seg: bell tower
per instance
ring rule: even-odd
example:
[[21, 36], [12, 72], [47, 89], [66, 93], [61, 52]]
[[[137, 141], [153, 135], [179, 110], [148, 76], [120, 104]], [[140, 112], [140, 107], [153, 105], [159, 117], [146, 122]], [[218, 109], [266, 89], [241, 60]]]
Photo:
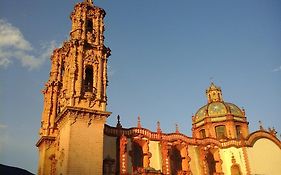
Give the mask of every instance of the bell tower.
[[42, 114], [40, 133], [40, 137], [36, 145], [39, 149], [39, 161], [38, 174], [102, 174], [103, 148], [103, 131], [105, 122], [110, 113], [106, 111], [107, 99], [106, 93], [107, 81], [107, 59], [110, 55], [110, 49], [104, 46], [104, 23], [105, 11], [99, 7], [95, 6], [91, 0], [87, 0], [76, 4], [70, 17], [72, 22], [72, 27], [69, 40], [64, 42], [61, 48], [55, 49], [51, 57], [51, 67], [49, 79], [45, 85], [43, 92], [44, 96], [44, 106]]

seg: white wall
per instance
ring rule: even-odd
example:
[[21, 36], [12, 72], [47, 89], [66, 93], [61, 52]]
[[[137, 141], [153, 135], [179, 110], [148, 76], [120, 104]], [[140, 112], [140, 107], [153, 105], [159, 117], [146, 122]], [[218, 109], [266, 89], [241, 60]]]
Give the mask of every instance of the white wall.
[[249, 159], [250, 165], [251, 174], [274, 175], [280, 175], [281, 173], [281, 150], [275, 143], [270, 140], [265, 138], [260, 138], [262, 139], [257, 140], [252, 148], [248, 148], [247, 151]]
[[150, 141], [149, 144], [149, 152], [151, 152], [152, 156], [150, 159], [150, 167], [154, 168], [156, 170], [161, 170], [162, 172], [162, 160], [160, 146], [159, 141]]
[[246, 175], [246, 165], [243, 153], [242, 148], [230, 147], [231, 148], [224, 149], [220, 149], [220, 157], [223, 163], [222, 164], [222, 169], [224, 173], [224, 175], [231, 175], [232, 157], [233, 156], [235, 157], [236, 163], [240, 165], [240, 169], [243, 175], [245, 174]]
[[191, 158], [191, 161], [189, 162], [190, 166], [190, 168], [193, 174], [196, 175], [203, 174], [202, 170], [200, 166], [200, 157], [199, 153], [198, 148], [197, 146], [193, 146], [189, 145], [188, 148], [189, 157]]

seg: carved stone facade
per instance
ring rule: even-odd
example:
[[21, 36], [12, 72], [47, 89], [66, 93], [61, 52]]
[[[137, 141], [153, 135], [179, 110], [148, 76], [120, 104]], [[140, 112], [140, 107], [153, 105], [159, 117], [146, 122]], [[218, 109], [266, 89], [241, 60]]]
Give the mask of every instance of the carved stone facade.
[[[144, 175], [149, 174], [161, 174], [165, 175], [176, 174], [197, 174], [208, 175], [212, 174], [221, 175], [232, 175], [231, 172], [237, 172], [239, 167], [240, 174], [251, 175], [251, 162], [249, 162], [248, 151], [254, 150], [255, 144], [261, 140], [265, 139], [272, 143], [271, 144], [276, 146], [276, 155], [268, 155], [268, 159], [273, 156], [280, 161], [281, 149], [281, 141], [267, 131], [260, 130], [250, 134], [246, 139], [235, 139], [219, 140], [216, 138], [199, 138], [189, 137], [181, 133], [165, 133], [153, 132], [145, 128], [140, 127], [126, 128], [119, 128], [106, 125], [105, 126], [104, 134], [106, 135], [106, 139], [112, 139], [117, 138], [121, 133], [122, 137], [122, 140], [126, 140], [125, 144], [121, 144], [115, 148], [122, 150], [118, 155], [110, 154], [110, 149], [116, 147], [105, 145], [104, 157], [110, 157], [113, 159], [120, 159], [120, 167], [124, 167], [115, 173], [126, 174], [140, 174]], [[135, 155], [139, 155], [139, 161], [143, 162], [137, 165], [142, 165], [142, 167], [135, 166]], [[275, 174], [281, 169], [272, 164]], [[233, 164], [233, 155], [235, 155], [237, 160]], [[141, 154], [134, 154], [134, 152], [139, 152], [140, 149]], [[140, 147], [131, 146], [136, 144]]]
[[274, 128], [267, 131], [261, 126], [259, 130], [253, 133], [249, 132], [245, 110], [223, 100], [221, 89], [212, 83], [206, 91], [207, 104], [200, 108], [192, 118], [192, 137], [188, 137], [180, 132], [177, 125], [174, 133], [166, 133], [162, 132], [159, 121], [157, 124], [156, 133], [142, 127], [140, 117], [138, 117], [137, 126], [130, 128], [122, 128], [119, 115], [116, 127], [106, 125], [106, 119], [111, 113], [106, 110], [107, 101], [106, 88], [108, 84], [107, 75], [107, 62], [111, 50], [104, 45], [104, 23], [105, 11], [94, 5], [91, 0], [86, 0], [75, 5], [74, 10], [71, 14], [72, 27], [69, 40], [65, 41], [61, 48], [55, 49], [51, 58], [51, 65], [50, 76], [43, 91], [44, 101], [39, 139], [37, 143], [39, 154], [38, 174], [43, 175], [57, 174], [61, 175], [76, 174], [113, 175], [117, 174], [128, 175], [193, 175], [197, 174], [206, 175], [234, 175], [267, 174], [276, 175], [281, 172], [281, 168], [273, 162], [281, 162], [281, 142], [277, 137]]
[[[49, 80], [45, 85], [43, 92], [44, 96], [44, 106], [41, 123], [40, 134], [40, 138], [37, 144], [39, 151], [39, 167], [38, 174], [69, 174], [87, 172], [93, 174], [101, 174], [103, 161], [102, 153], [103, 147], [103, 128], [107, 118], [111, 113], [106, 111], [107, 99], [106, 93], [107, 81], [107, 59], [110, 55], [110, 49], [104, 46], [104, 26], [103, 19], [106, 12], [102, 9], [93, 5], [92, 1], [86, 1], [75, 5], [74, 10], [71, 14], [72, 26], [69, 40], [64, 42], [61, 48], [55, 49], [51, 57], [51, 67]], [[86, 154], [84, 148], [92, 148]], [[79, 156], [85, 162], [79, 162]]]

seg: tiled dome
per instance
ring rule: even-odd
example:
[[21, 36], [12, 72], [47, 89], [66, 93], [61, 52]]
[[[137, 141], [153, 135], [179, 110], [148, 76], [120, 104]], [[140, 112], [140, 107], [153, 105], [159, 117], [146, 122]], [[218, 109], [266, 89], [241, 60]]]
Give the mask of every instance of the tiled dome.
[[194, 116], [195, 123], [202, 121], [202, 120], [208, 116], [209, 117], [222, 117], [227, 115], [231, 115], [239, 117], [244, 117], [244, 113], [243, 110], [242, 110], [234, 104], [232, 103], [224, 102], [222, 98], [222, 93], [220, 88], [215, 86], [212, 82], [210, 86], [206, 91], [206, 93], [208, 100], [208, 104], [205, 105], [198, 110]]

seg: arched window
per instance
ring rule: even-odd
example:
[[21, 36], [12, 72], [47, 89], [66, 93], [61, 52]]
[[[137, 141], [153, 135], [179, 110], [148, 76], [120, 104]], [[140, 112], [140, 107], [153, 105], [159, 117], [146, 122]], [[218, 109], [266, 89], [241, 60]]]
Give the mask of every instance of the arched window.
[[206, 134], [205, 129], [201, 129], [200, 132], [200, 138], [206, 138]]
[[143, 167], [143, 151], [141, 146], [137, 143], [133, 142], [132, 149], [132, 160], [133, 168], [136, 169], [139, 167]]
[[216, 171], [216, 162], [212, 153], [209, 151], [206, 156], [206, 158], [208, 169], [208, 175], [213, 175]]
[[92, 34], [93, 30], [93, 23], [92, 19], [88, 19], [90, 20], [87, 20], [86, 24], [86, 28], [87, 32], [91, 32]]
[[216, 133], [216, 135], [218, 139], [222, 139], [226, 138], [226, 130], [224, 125], [220, 125], [215, 127]]
[[84, 84], [85, 92], [93, 92], [93, 70], [92, 66], [86, 66], [85, 73], [85, 79]]
[[242, 132], [241, 134], [242, 130], [241, 132], [241, 126], [240, 125], [236, 125], [236, 132], [237, 138], [241, 138]]
[[170, 153], [170, 161], [171, 169], [170, 171], [172, 175], [177, 175], [178, 171], [181, 171], [182, 169], [182, 158], [180, 152], [176, 147], [172, 147], [172, 148], [169, 153]]

